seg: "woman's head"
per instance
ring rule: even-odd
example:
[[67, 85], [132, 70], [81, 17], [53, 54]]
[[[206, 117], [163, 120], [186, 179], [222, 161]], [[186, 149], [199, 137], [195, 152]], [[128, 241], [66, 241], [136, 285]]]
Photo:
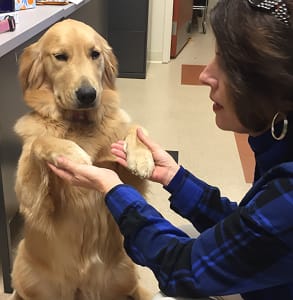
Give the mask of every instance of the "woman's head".
[[237, 116], [243, 126], [250, 132], [259, 132], [267, 129], [270, 125], [273, 117], [278, 111], [286, 113], [293, 110], [293, 0], [285, 0], [290, 18], [287, 25], [271, 13], [252, 6], [247, 0], [219, 0], [211, 12], [210, 21], [215, 35], [218, 53], [217, 58], [219, 66], [225, 75], [227, 93], [232, 102]]

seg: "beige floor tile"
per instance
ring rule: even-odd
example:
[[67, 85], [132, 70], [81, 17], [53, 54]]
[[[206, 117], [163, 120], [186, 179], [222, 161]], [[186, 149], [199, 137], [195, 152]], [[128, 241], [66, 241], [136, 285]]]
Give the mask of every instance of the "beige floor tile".
[[0, 294], [0, 300], [7, 300], [12, 296], [10, 294]]

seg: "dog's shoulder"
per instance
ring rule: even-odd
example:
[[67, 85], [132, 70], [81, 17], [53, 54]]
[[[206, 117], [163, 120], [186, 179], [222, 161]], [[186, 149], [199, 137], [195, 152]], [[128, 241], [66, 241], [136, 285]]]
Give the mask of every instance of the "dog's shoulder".
[[54, 128], [58, 128], [59, 132], [61, 130], [62, 126], [57, 126], [51, 121], [47, 120], [36, 113], [35, 112], [31, 112], [19, 118], [16, 122], [14, 126], [14, 129], [15, 133], [25, 141], [26, 139], [44, 135], [48, 134], [56, 136], [58, 136], [58, 134], [54, 132]]

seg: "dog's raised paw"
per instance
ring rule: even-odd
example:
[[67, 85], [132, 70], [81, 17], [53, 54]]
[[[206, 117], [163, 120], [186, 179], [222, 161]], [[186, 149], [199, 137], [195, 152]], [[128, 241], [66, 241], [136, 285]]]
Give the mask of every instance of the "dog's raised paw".
[[127, 151], [127, 161], [128, 167], [132, 173], [142, 178], [148, 178], [151, 176], [154, 169], [154, 163], [152, 155], [150, 151], [146, 149], [140, 148], [142, 149], [135, 149], [131, 151]]
[[63, 156], [77, 163], [91, 165], [92, 163], [90, 156], [79, 146], [75, 143], [71, 141], [64, 141], [65, 143], [63, 148], [62, 151], [52, 151], [51, 154], [51, 158], [55, 165], [56, 163], [57, 165], [57, 157]]

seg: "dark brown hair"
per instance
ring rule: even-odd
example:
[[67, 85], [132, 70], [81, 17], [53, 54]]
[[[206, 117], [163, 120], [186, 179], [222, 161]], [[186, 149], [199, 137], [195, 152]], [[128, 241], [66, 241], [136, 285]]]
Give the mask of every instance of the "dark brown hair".
[[210, 20], [215, 36], [220, 58], [220, 64], [228, 79], [228, 91], [234, 103], [236, 112], [241, 122], [245, 127], [254, 132], [262, 131], [270, 126], [274, 114], [279, 111], [286, 113], [293, 111], [293, 31], [292, 27], [293, 19], [293, 0], [285, 0], [291, 14], [291, 25], [286, 25], [269, 13], [261, 11], [250, 6], [247, 0], [219, 0], [216, 5], [211, 11]]

